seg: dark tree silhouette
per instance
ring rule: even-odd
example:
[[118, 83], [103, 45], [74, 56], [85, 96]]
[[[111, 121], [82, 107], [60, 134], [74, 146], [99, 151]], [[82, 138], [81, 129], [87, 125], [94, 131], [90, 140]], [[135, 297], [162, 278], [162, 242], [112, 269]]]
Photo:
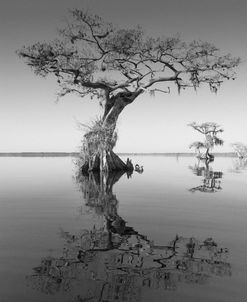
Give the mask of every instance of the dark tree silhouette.
[[[214, 156], [208, 152], [211, 149], [213, 149], [213, 147], [219, 145], [223, 145], [223, 141], [222, 139], [218, 137], [218, 134], [223, 132], [224, 131], [220, 126], [215, 123], [210, 122], [206, 122], [201, 124], [195, 123], [197, 122], [193, 122], [187, 125], [191, 127], [194, 129], [204, 135], [204, 140], [203, 142], [197, 141], [192, 143], [189, 147], [191, 148], [195, 148], [196, 152], [196, 156], [200, 159], [204, 159], [207, 163], [214, 160]], [[201, 148], [205, 149], [205, 153], [201, 153], [200, 149], [203, 149]]]
[[[107, 142], [114, 141], [114, 132], [118, 118], [122, 111], [142, 94], [148, 92], [152, 95], [156, 92], [169, 93], [170, 88], [177, 87], [178, 91], [191, 87], [196, 89], [202, 84], [207, 84], [212, 92], [216, 92], [224, 80], [235, 79], [235, 69], [240, 62], [240, 58], [234, 58], [230, 54], [222, 55], [214, 45], [207, 42], [197, 41], [186, 43], [178, 37], [156, 38], [146, 36], [141, 28], [124, 29], [118, 28], [103, 20], [98, 16], [76, 9], [71, 11], [67, 25], [59, 31], [59, 37], [50, 43], [39, 43], [20, 49], [18, 53], [34, 71], [38, 75], [44, 76], [51, 74], [55, 76], [61, 88], [58, 96], [63, 96], [69, 93], [75, 93], [82, 97], [88, 96], [98, 99], [103, 108], [103, 113], [99, 125], [99, 133], [107, 132]], [[105, 144], [97, 140], [98, 135], [94, 134], [92, 142], [89, 134], [84, 141], [85, 163], [84, 170], [122, 170], [127, 169], [126, 165], [112, 152], [113, 143]]]

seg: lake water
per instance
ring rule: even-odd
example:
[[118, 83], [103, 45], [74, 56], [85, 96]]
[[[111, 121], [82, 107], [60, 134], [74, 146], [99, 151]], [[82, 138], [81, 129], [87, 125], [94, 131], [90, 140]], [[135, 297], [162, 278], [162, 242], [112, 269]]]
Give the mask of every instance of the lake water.
[[125, 175], [111, 175], [106, 181], [93, 174], [88, 177], [76, 177], [76, 170], [72, 157], [54, 158], [0, 158], [0, 302], [33, 302], [64, 301], [68, 302], [97, 301], [105, 302], [116, 301], [223, 301], [245, 301], [247, 292], [247, 263], [246, 259], [247, 247], [247, 173], [246, 164], [233, 158], [216, 157], [214, 162], [206, 166], [192, 157], [132, 156], [132, 162], [145, 166], [142, 174], [135, 172], [129, 178]]

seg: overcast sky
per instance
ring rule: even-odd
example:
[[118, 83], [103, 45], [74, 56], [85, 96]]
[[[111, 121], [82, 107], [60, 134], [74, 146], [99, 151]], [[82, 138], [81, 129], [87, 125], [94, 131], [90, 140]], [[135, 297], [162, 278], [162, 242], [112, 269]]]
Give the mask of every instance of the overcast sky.
[[143, 95], [125, 109], [120, 117], [118, 125], [119, 140], [115, 150], [119, 152], [189, 152], [188, 145], [201, 137], [186, 125], [192, 121], [203, 122], [210, 121], [219, 123], [225, 130], [221, 137], [225, 140], [225, 145], [215, 151], [231, 151], [230, 143], [240, 141], [247, 144], [247, 104], [246, 100], [247, 72], [246, 58], [247, 54], [247, 0], [149, 0], [89, 0], [0, 0], [0, 152], [13, 151], [77, 151], [83, 133], [77, 130], [76, 121], [87, 123], [101, 113], [97, 102], [73, 96], [62, 98], [59, 103], [55, 103], [58, 86], [53, 78], [44, 79], [34, 75], [30, 68], [14, 52], [24, 45], [29, 45], [38, 41], [49, 41], [56, 37], [56, 30], [65, 20], [67, 9], [72, 8], [88, 9], [121, 27], [129, 27], [140, 24], [148, 34], [169, 36], [179, 33], [184, 40], [189, 41], [196, 39], [212, 42], [221, 49], [223, 53], [231, 53], [242, 58], [243, 62], [238, 69], [238, 78], [234, 81], [227, 81], [216, 95], [204, 88], [195, 93], [192, 89], [184, 92], [179, 96], [175, 90], [168, 94], [157, 94], [154, 99], [147, 95]]

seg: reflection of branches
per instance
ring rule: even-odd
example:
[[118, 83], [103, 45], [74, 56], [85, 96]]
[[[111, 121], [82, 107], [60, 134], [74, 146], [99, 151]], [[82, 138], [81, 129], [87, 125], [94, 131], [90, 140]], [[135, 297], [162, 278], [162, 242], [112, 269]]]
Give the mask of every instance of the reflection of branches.
[[[74, 302], [91, 301], [141, 301], [141, 293], [143, 288], [153, 289], [174, 290], [180, 282], [204, 284], [211, 276], [228, 276], [232, 273], [230, 265], [227, 261], [228, 249], [220, 248], [211, 237], [201, 242], [192, 237], [188, 239], [178, 235], [168, 245], [156, 245], [144, 235], [126, 225], [126, 221], [117, 214], [117, 198], [112, 192], [112, 186], [106, 186], [104, 191], [101, 185], [106, 182], [98, 182], [99, 178], [92, 174], [84, 179], [83, 187], [86, 191], [86, 204], [106, 219], [104, 226], [96, 228], [95, 226], [90, 230], [83, 230], [76, 234], [71, 234], [62, 230], [60, 234], [65, 242], [62, 253], [58, 256], [44, 258], [38, 267], [33, 269], [33, 274], [27, 278], [32, 287], [45, 293], [54, 294], [58, 292], [70, 292]], [[114, 184], [113, 177], [109, 183]]]
[[238, 159], [233, 159], [233, 168], [229, 170], [231, 171], [229, 172], [240, 173], [245, 170], [247, 169], [247, 158], [236, 158]]
[[[103, 301], [107, 297], [108, 301], [116, 301], [112, 298], [118, 296], [120, 301], [139, 301], [139, 295], [142, 287], [147, 287], [151, 289], [158, 288], [165, 290], [172, 289], [176, 289], [178, 283], [182, 282], [189, 283], [197, 283], [204, 284], [212, 275], [223, 276], [229, 276], [231, 272], [230, 264], [226, 261], [228, 252], [227, 249], [218, 248], [216, 243], [210, 238], [201, 243], [194, 238], [177, 237], [168, 246], [156, 246], [144, 240], [142, 240], [135, 235], [131, 236], [116, 249], [103, 250], [99, 248], [100, 243], [92, 248], [91, 244], [97, 239], [104, 241], [103, 230], [97, 230], [99, 237], [95, 236], [95, 229], [94, 232], [87, 231], [82, 237], [75, 237], [72, 242], [70, 236], [67, 240], [62, 257], [51, 257], [43, 259], [40, 266], [34, 269], [34, 274], [28, 278], [33, 287], [50, 294], [60, 291], [66, 291], [71, 290], [73, 293], [78, 290], [76, 285], [84, 283], [85, 287], [80, 294], [81, 297], [88, 298], [87, 292], [93, 292], [92, 301]], [[89, 238], [91, 248], [87, 249], [85, 245]], [[126, 300], [126, 295], [133, 299]]]
[[213, 193], [217, 192], [222, 189], [220, 180], [224, 174], [220, 171], [213, 171], [211, 167], [205, 161], [205, 166], [200, 166], [200, 161], [194, 166], [189, 166], [189, 167], [195, 175], [204, 177], [203, 178], [203, 184], [199, 186], [189, 189], [189, 191], [194, 193], [194, 192], [198, 191], [206, 193]]

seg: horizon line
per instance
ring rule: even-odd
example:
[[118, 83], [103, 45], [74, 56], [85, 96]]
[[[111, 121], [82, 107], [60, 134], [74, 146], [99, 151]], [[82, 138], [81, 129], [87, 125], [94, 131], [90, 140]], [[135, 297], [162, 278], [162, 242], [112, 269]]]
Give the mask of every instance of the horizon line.
[[[79, 156], [80, 152], [65, 152], [61, 151], [57, 152], [30, 152], [26, 151], [24, 152], [0, 152], [0, 157], [58, 157], [75, 156]], [[141, 155], [146, 156], [150, 155], [157, 156], [187, 156], [195, 156], [195, 153], [191, 152], [116, 152], [116, 154], [124, 156], [130, 155], [129, 156]], [[225, 156], [236, 157], [236, 153], [232, 152], [213, 152], [212, 154], [216, 156]]]

